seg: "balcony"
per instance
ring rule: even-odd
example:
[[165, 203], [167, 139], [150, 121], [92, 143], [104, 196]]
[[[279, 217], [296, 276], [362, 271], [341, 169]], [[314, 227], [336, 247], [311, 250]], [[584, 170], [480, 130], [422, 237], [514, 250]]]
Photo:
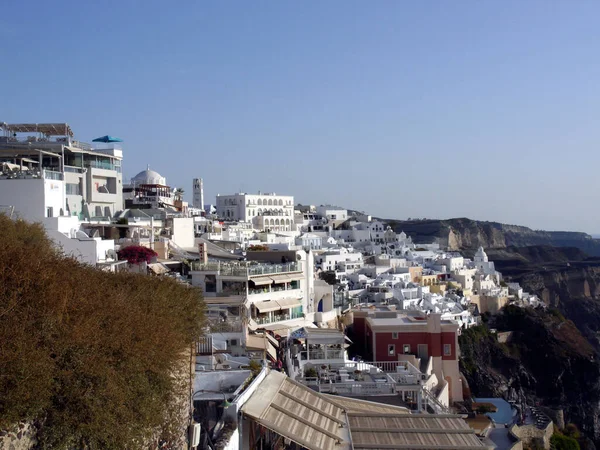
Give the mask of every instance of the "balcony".
[[282, 264], [254, 263], [241, 263], [237, 264], [227, 263], [210, 263], [192, 262], [191, 267], [192, 271], [211, 272], [216, 272], [220, 275], [225, 276], [247, 277], [261, 275], [265, 275], [292, 272], [299, 272], [303, 270], [300, 262], [293, 262]]
[[303, 318], [304, 316], [303, 312], [290, 309], [289, 313], [279, 314], [273, 314], [260, 317], [252, 318], [258, 325], [262, 325], [280, 322], [290, 320]]
[[38, 169], [29, 169], [25, 168], [21, 169], [17, 168], [15, 169], [8, 169], [0, 171], [0, 179], [42, 179], [40, 178], [51, 180], [63, 180], [64, 175], [60, 172], [47, 169], [42, 169], [41, 171]]

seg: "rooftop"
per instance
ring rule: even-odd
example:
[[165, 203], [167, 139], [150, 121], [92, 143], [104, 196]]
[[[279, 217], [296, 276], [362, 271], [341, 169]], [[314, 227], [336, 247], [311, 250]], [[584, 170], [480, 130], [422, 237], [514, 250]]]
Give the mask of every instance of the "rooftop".
[[242, 408], [243, 413], [258, 423], [280, 435], [310, 450], [381, 449], [493, 449], [483, 444], [460, 415], [440, 414], [408, 414], [405, 408], [337, 396], [319, 394], [278, 372], [270, 372]]
[[296, 382], [279, 372], [271, 371], [242, 408], [243, 413], [252, 418], [258, 423], [310, 450], [342, 450], [351, 448], [346, 418], [342, 408], [327, 398]]
[[74, 135], [72, 130], [67, 123], [50, 123], [34, 124], [32, 123], [28, 124], [24, 123], [18, 124], [14, 124], [0, 123], [0, 127], [7, 133], [39, 133], [48, 136], [68, 136], [73, 137]]

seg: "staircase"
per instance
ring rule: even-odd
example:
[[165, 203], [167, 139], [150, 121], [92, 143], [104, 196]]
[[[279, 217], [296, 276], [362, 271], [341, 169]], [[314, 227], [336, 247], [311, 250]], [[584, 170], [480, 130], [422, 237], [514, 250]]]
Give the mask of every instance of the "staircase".
[[428, 406], [433, 410], [435, 414], [446, 414], [450, 413], [449, 409], [444, 405], [436, 398], [434, 394], [424, 387], [423, 387], [422, 391], [423, 397], [423, 409], [426, 410]]

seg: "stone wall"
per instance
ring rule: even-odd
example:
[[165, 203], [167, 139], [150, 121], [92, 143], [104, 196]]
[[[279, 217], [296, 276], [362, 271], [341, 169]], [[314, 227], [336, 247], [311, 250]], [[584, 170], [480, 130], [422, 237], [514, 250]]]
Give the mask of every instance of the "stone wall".
[[543, 429], [539, 429], [534, 425], [519, 426], [515, 424], [510, 427], [510, 434], [521, 440], [524, 445], [529, 445], [535, 442], [541, 443], [546, 450], [550, 450], [550, 439], [554, 431], [554, 426], [553, 422], [549, 422], [547, 426]]
[[0, 430], [0, 450], [30, 450], [37, 442], [36, 437], [37, 429], [30, 423], [22, 422], [7, 430]]

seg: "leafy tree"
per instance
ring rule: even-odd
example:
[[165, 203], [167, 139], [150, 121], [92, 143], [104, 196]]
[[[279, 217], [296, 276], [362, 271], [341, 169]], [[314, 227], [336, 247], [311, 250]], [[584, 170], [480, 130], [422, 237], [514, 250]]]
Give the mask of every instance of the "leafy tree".
[[190, 349], [200, 334], [203, 320], [203, 305], [199, 291], [171, 280], [126, 273], [108, 273], [63, 256], [49, 240], [41, 226], [0, 215], [0, 232], [3, 238], [0, 256], [0, 430], [20, 420], [38, 420], [41, 424], [38, 447], [57, 449], [75, 448], [102, 449], [141, 448], [143, 442], [159, 437], [166, 442], [173, 442], [179, 423], [176, 414], [177, 399], [186, 394], [186, 385], [177, 374], [186, 374], [185, 365], [189, 371]]
[[336, 285], [338, 281], [337, 280], [336, 275], [334, 271], [324, 271], [319, 273], [319, 277], [320, 279], [325, 281], [330, 285]]

